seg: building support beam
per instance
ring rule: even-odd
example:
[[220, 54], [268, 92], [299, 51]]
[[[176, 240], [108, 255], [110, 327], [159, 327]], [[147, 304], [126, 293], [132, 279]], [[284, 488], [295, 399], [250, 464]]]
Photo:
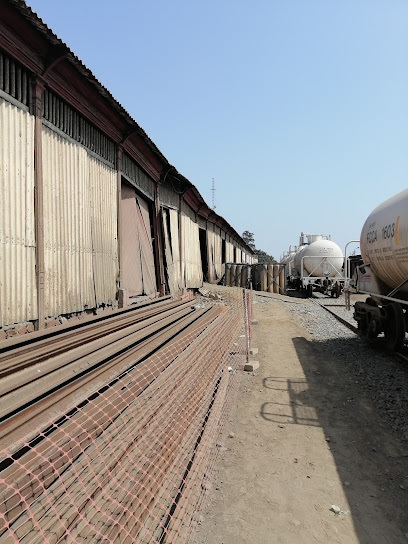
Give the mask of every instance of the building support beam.
[[34, 202], [35, 224], [36, 248], [36, 271], [37, 293], [37, 307], [38, 317], [35, 329], [40, 330], [45, 328], [45, 292], [44, 288], [45, 274], [44, 233], [44, 208], [43, 185], [42, 141], [42, 118], [43, 104], [44, 82], [39, 76], [33, 80], [31, 92], [31, 113], [35, 116], [34, 135]]
[[122, 160], [123, 150], [120, 144], [117, 148], [116, 159], [117, 181], [117, 240], [118, 262], [118, 287], [122, 289], [123, 277], [123, 245], [122, 222], [122, 199], [121, 195], [122, 173]]

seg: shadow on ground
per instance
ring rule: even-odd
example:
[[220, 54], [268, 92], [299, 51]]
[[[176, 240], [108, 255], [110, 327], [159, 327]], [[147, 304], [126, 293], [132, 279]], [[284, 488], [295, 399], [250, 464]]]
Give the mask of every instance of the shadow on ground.
[[[396, 544], [408, 542], [408, 444], [397, 432], [408, 420], [408, 407], [403, 412], [397, 398], [388, 398], [387, 393], [381, 390], [381, 381], [373, 391], [364, 382], [370, 372], [375, 373], [377, 367], [370, 365], [370, 352], [368, 348], [363, 363], [354, 365], [342, 359], [342, 354], [358, 348], [358, 338], [312, 342], [296, 336], [293, 341], [305, 377], [272, 376], [264, 378], [264, 387], [271, 393], [267, 397], [273, 399], [261, 405], [261, 415], [267, 421], [279, 424], [305, 425], [322, 429], [330, 449], [349, 504], [356, 533], [361, 544], [387, 543]], [[390, 372], [398, 372], [399, 387], [408, 389], [408, 368], [395, 361], [385, 352], [383, 363], [389, 365]], [[396, 416], [405, 420], [394, 426]], [[388, 534], [391, 524], [395, 530], [394, 535]]]

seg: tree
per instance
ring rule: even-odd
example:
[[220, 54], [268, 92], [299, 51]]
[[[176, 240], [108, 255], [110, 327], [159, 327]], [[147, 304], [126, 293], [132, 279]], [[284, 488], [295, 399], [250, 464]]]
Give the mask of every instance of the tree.
[[248, 246], [254, 251], [256, 251], [254, 236], [254, 234], [246, 230], [246, 231], [243, 232], [241, 237]]
[[244, 241], [254, 252], [257, 255], [259, 264], [273, 264], [277, 263], [273, 256], [269, 255], [264, 251], [256, 248], [254, 237], [254, 234], [246, 230], [242, 234], [241, 236]]
[[255, 252], [258, 257], [258, 263], [261, 264], [274, 264], [278, 262], [274, 259], [274, 257], [261, 250], [257, 249], [256, 248]]

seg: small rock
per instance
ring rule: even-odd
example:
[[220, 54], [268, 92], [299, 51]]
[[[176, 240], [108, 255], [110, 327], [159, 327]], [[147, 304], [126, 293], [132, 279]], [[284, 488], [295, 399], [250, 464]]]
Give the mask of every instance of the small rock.
[[349, 481], [344, 481], [344, 485], [347, 487], [349, 487], [351, 485]]
[[326, 442], [330, 442], [331, 440], [331, 438], [330, 437], [326, 437]]
[[278, 427], [281, 428], [285, 428], [285, 425], [283, 424], [279, 424]]
[[234, 371], [233, 370], [233, 369], [230, 365], [228, 368], [229, 373], [230, 372]]
[[228, 438], [234, 438], [235, 434], [234, 432], [230, 432], [228, 436], [230, 437]]
[[334, 512], [334, 513], [338, 515], [339, 513], [340, 515], [341, 510], [339, 506], [335, 505], [331, 505], [330, 510]]
[[403, 490], [405, 490], [405, 486], [401, 484], [399, 487]]

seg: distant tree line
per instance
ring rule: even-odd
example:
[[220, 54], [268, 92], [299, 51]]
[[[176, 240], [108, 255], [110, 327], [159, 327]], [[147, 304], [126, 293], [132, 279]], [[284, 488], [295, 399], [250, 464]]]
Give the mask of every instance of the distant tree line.
[[268, 254], [264, 251], [260, 249], [256, 249], [254, 237], [254, 234], [246, 230], [242, 234], [241, 236], [244, 241], [254, 252], [257, 256], [259, 264], [273, 264], [278, 263], [273, 256]]

